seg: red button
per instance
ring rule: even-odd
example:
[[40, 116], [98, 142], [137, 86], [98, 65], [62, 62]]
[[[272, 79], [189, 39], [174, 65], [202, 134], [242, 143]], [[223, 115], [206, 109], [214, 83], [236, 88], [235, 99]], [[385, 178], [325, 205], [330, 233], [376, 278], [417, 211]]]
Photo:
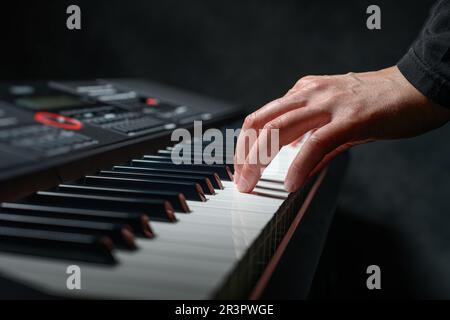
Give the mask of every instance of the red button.
[[58, 114], [47, 112], [37, 112], [34, 116], [34, 120], [45, 125], [47, 125], [63, 129], [70, 130], [80, 130], [82, 127], [82, 123], [78, 120], [63, 116]]
[[147, 98], [145, 103], [150, 106], [154, 106], [158, 105], [159, 101], [157, 99], [153, 98]]

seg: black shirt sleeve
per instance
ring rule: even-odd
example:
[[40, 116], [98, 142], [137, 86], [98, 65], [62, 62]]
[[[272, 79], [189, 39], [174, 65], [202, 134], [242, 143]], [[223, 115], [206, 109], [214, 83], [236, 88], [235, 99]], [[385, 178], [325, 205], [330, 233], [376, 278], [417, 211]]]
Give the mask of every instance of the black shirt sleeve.
[[405, 56], [401, 59], [397, 65], [401, 72], [409, 82], [428, 98], [441, 105], [450, 108], [450, 0], [440, 0], [434, 6], [428, 19], [419, 36], [413, 44]]

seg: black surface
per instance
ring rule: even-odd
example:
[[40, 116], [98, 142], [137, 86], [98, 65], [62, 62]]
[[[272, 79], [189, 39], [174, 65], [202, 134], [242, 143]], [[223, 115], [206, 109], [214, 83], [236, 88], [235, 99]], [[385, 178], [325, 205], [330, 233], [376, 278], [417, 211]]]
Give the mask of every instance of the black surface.
[[[448, 231], [450, 223], [449, 183], [450, 179], [450, 149], [447, 142], [450, 137], [450, 124], [417, 138], [400, 141], [379, 142], [368, 145], [357, 147], [352, 154], [352, 164], [344, 182], [339, 210], [335, 217], [319, 271], [316, 277], [314, 297], [359, 298], [450, 298], [450, 235]], [[369, 291], [366, 287], [366, 267], [372, 264], [379, 264], [382, 274], [382, 291]]]
[[[314, 1], [282, 0], [250, 0], [234, 2], [209, 1], [181, 2], [176, 0], [158, 1], [136, 0], [125, 3], [120, 0], [82, 0], [72, 1], [51, 0], [44, 3], [17, 0], [5, 2], [1, 15], [3, 46], [10, 49], [2, 52], [5, 58], [0, 64], [3, 79], [65, 78], [108, 77], [144, 77], [205, 93], [211, 96], [256, 106], [285, 92], [302, 75], [368, 70], [395, 64], [406, 51], [420, 29], [433, 0], [414, 1], [402, 0], [397, 1], [381, 0], [375, 2], [382, 8], [382, 31], [369, 31], [366, 27], [366, 7], [374, 2], [367, 0], [318, 0]], [[82, 10], [82, 31], [67, 31], [65, 10], [69, 4], [79, 4]]]
[[28, 285], [23, 284], [15, 280], [10, 279], [9, 277], [5, 277], [0, 273], [0, 299], [4, 300], [29, 299], [50, 299], [50, 296], [41, 292], [38, 290], [32, 288]]

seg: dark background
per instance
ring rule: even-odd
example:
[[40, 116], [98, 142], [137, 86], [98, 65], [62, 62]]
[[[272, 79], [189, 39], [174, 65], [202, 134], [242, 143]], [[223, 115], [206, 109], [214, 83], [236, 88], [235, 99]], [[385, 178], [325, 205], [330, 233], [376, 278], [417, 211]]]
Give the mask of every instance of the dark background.
[[[176, 1], [172, 0], [156, 1], [140, 0], [60, 1], [25, 1], [3, 2], [0, 15], [0, 80], [22, 80], [109, 77], [143, 77], [246, 105], [251, 110], [284, 93], [299, 78], [308, 74], [329, 74], [380, 69], [395, 64], [406, 51], [426, 19], [432, 0], [412, 1], [323, 1]], [[352, 163], [343, 187], [340, 204], [312, 289], [311, 298], [450, 298], [450, 202], [448, 198], [450, 183], [450, 125], [415, 139], [374, 143], [354, 149]], [[65, 26], [65, 10], [69, 4], [78, 4], [82, 10], [82, 31], [68, 31]], [[367, 291], [365, 269], [371, 264], [380, 265], [382, 272], [382, 290], [377, 292]], [[366, 9], [369, 4], [378, 4], [382, 10], [382, 30], [370, 31], [365, 28]]]

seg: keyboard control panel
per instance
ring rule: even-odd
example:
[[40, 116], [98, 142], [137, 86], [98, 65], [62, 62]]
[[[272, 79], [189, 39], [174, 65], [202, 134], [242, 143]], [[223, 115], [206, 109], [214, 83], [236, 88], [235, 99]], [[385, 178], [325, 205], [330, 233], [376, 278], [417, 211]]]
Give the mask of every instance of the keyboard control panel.
[[44, 164], [46, 160], [64, 156], [68, 160], [74, 155], [123, 142], [133, 143], [133, 139], [146, 138], [152, 139], [158, 136], [168, 135], [173, 130], [179, 127], [191, 127], [194, 121], [199, 120], [207, 122], [221, 114], [229, 113], [230, 109], [221, 104], [216, 104], [204, 99], [194, 98], [170, 88], [162, 90], [157, 86], [141, 81], [113, 81], [94, 80], [90, 81], [20, 83], [0, 84], [0, 182], [3, 175], [10, 175], [16, 167], [23, 167], [26, 163], [33, 164], [39, 163]]

